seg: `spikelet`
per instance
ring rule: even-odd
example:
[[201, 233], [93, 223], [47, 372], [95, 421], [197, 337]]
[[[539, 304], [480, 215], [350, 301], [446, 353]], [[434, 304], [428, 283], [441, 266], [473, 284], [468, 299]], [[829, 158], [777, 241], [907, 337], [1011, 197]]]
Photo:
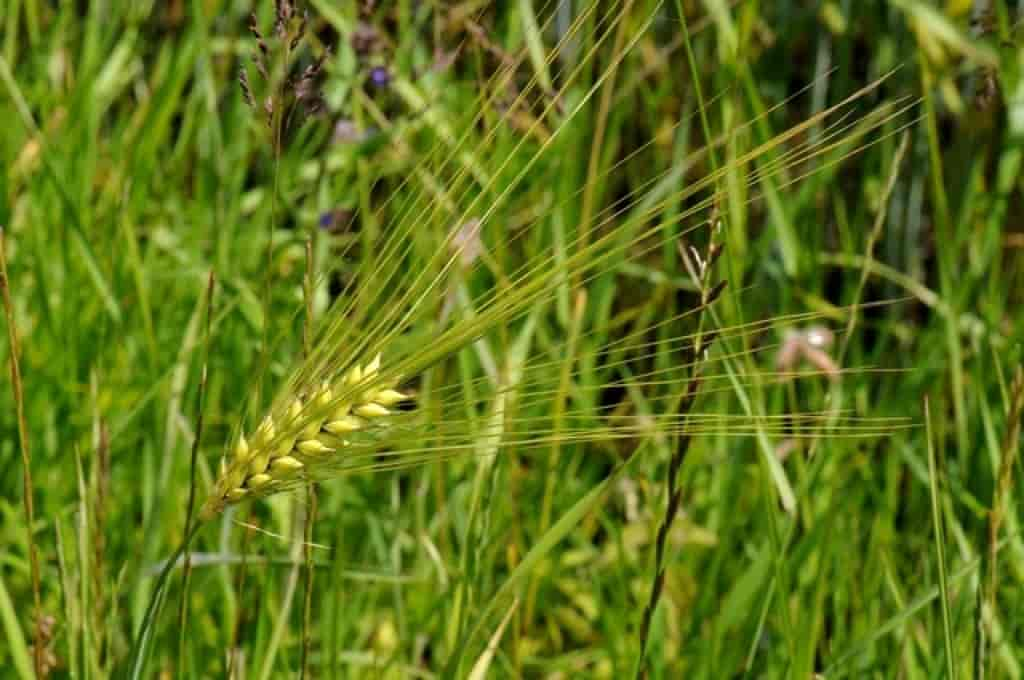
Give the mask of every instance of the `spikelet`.
[[354, 365], [335, 384], [324, 382], [304, 398], [294, 397], [283, 413], [267, 415], [249, 439], [242, 433], [228, 456], [222, 459], [219, 473], [213, 489], [201, 510], [201, 519], [207, 520], [219, 514], [227, 505], [249, 499], [265, 496], [286, 488], [291, 480], [307, 475], [310, 469], [324, 466], [339, 457], [343, 457], [348, 442], [338, 437], [365, 429], [371, 424], [385, 424], [393, 406], [410, 398], [392, 387], [379, 385], [380, 358], [378, 354], [366, 366]]

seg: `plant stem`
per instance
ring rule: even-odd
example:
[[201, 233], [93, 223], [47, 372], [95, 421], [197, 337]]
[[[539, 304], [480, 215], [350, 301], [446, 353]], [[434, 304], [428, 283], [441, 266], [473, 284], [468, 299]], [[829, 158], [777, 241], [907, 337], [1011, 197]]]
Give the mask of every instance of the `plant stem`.
[[[981, 619], [988, 622], [983, 629], [985, 633], [984, 656], [989, 664], [993, 663], [992, 649], [986, 649], [991, 646], [994, 636], [992, 629], [997, 614], [998, 562], [999, 533], [1006, 509], [1006, 498], [1011, 489], [1013, 469], [1017, 456], [1021, 431], [1021, 419], [1024, 412], [1024, 368], [1018, 366], [1014, 378], [1001, 450], [1002, 456], [998, 473], [992, 506], [989, 516], [988, 568], [985, 599], [988, 611], [986, 617], [983, 611]], [[994, 668], [988, 668], [989, 674], [993, 677]], [[979, 668], [977, 673], [981, 674], [984, 669]]]
[[[646, 676], [645, 659], [649, 642], [650, 626], [664, 586], [665, 570], [665, 553], [669, 531], [678, 513], [682, 498], [682, 491], [678, 482], [679, 474], [693, 436], [686, 433], [684, 428], [669, 463], [666, 480], [667, 503], [664, 515], [656, 536], [654, 574], [649, 598], [642, 615], [639, 634], [640, 648], [637, 658], [635, 676], [639, 680]], [[697, 310], [698, 316], [697, 323], [698, 331], [694, 338], [692, 368], [686, 389], [677, 411], [684, 416], [689, 413], [697, 396], [702, 382], [701, 361], [707, 350], [714, 341], [714, 331], [706, 333], [703, 328], [704, 322], [704, 312], [717, 298], [723, 289], [721, 284], [712, 288], [707, 287], [710, 268], [721, 249], [712, 241], [708, 249], [708, 256], [701, 264], [698, 283], [701, 287], [701, 303]]]
[[[306, 575], [304, 587], [304, 601], [302, 627], [302, 646], [300, 666], [300, 679], [308, 678], [308, 667], [311, 636], [310, 632], [314, 570], [314, 563], [312, 553], [313, 532], [317, 508], [315, 483], [311, 481], [306, 484], [306, 505], [304, 535], [304, 553], [306, 565]], [[312, 237], [305, 243], [306, 261], [306, 269], [304, 283], [305, 311], [306, 311], [303, 337], [304, 353], [308, 357], [311, 350], [313, 322], [313, 272], [314, 262], [313, 258]]]
[[954, 640], [946, 564], [943, 522], [939, 505], [940, 483], [932, 425], [929, 400], [926, 395], [924, 402], [924, 409], [926, 430], [929, 480], [933, 525], [935, 533], [935, 546], [939, 577], [939, 596], [941, 607], [945, 647], [946, 677], [952, 680], [957, 679], [954, 651]]
[[23, 388], [19, 362], [19, 352], [14, 313], [9, 290], [10, 286], [7, 268], [5, 236], [4, 230], [0, 226], [0, 285], [8, 331], [13, 396], [16, 405], [19, 439], [23, 468], [23, 491], [26, 516], [26, 527], [35, 615], [33, 651], [34, 668], [37, 679], [44, 677], [42, 627], [41, 582], [38, 553], [33, 534], [34, 520], [33, 487], [31, 471], [31, 457], [24, 409]]
[[135, 639], [130, 656], [131, 668], [128, 677], [134, 680], [144, 677], [145, 667], [148, 660], [150, 643], [152, 639], [152, 630], [163, 606], [167, 580], [178, 560], [187, 552], [192, 540], [203, 524], [196, 523], [185, 536], [178, 548], [166, 562], [159, 575], [153, 591], [139, 631]]
[[306, 575], [304, 589], [304, 603], [302, 627], [302, 645], [300, 671], [300, 679], [310, 677], [308, 670], [309, 656], [311, 644], [311, 624], [312, 602], [314, 571], [314, 562], [312, 552], [313, 531], [317, 510], [316, 486], [311, 481], [307, 485], [306, 504], [306, 515], [304, 533], [304, 553], [306, 565]]
[[[215, 279], [214, 273], [211, 271], [208, 277], [206, 296], [206, 314], [204, 359], [201, 369], [197, 400], [195, 420], [196, 424], [190, 459], [190, 483], [186, 517], [185, 532], [188, 536], [192, 530], [196, 494], [198, 458], [203, 429], [204, 402], [207, 383], [210, 333], [210, 325]], [[186, 551], [184, 557], [182, 592], [179, 605], [179, 648], [178, 663], [182, 665], [187, 657], [185, 653], [185, 644], [187, 628], [187, 607], [191, 570], [191, 559], [190, 552]]]
[[[597, 118], [592, 138], [590, 154], [587, 171], [588, 180], [585, 184], [581, 207], [579, 249], [584, 252], [590, 242], [591, 222], [594, 209], [596, 187], [600, 184], [597, 180], [605, 145], [605, 140], [617, 73], [621, 60], [614, 58], [603, 87], [597, 113]], [[628, 15], [634, 0], [625, 0], [620, 17], [612, 54], [620, 55], [627, 35]]]
[[[658, 529], [656, 538], [654, 575], [648, 601], [643, 612], [640, 628], [640, 648], [637, 659], [635, 677], [640, 680], [646, 676], [645, 658], [649, 642], [650, 627], [664, 584], [665, 571], [664, 556], [669, 531], [681, 505], [682, 491], [678, 486], [678, 475], [692, 439], [688, 434], [681, 435], [669, 464], [666, 482], [666, 491], [668, 498], [664, 517]], [[696, 396], [701, 382], [700, 376], [695, 373], [690, 380], [679, 410], [684, 413], [689, 411]]]

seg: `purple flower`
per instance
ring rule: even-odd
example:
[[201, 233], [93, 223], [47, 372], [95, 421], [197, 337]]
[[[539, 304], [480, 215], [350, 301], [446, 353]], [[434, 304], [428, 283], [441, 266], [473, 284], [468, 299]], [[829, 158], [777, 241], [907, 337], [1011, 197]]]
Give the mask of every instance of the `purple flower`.
[[319, 215], [318, 221], [318, 225], [320, 229], [334, 234], [341, 233], [350, 227], [355, 217], [355, 212], [351, 209], [342, 207], [338, 207], [331, 210], [323, 212]]
[[383, 66], [379, 66], [371, 68], [369, 75], [369, 81], [375, 86], [384, 88], [390, 83], [391, 77], [389, 70]]

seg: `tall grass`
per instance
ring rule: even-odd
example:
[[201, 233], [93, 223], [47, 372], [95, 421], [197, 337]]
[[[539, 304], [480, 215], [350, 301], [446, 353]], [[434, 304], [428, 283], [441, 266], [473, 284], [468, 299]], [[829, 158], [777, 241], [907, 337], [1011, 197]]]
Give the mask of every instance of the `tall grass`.
[[[310, 1], [308, 19], [288, 8], [288, 30], [250, 31], [245, 3], [135, 7], [108, 21], [100, 7], [55, 9], [25, 0], [10, 4], [0, 48], [5, 112], [24, 123], [0, 145], [10, 168], [0, 221], [10, 225], [11, 327], [25, 338], [24, 438], [31, 440], [35, 473], [41, 617], [56, 617], [55, 636], [30, 635], [57, 674], [308, 677], [674, 677], [963, 674], [1018, 675], [1019, 522], [1010, 481], [1019, 401], [1003, 376], [1017, 362], [1019, 255], [1010, 229], [1019, 141], [998, 123], [968, 134], [968, 121], [1007, 117], [1015, 100], [1013, 18], [1002, 6], [980, 36], [962, 15], [912, 3], [826, 4], [818, 14], [798, 3], [566, 2], [341, 5]], [[0, 615], [13, 664], [25, 676], [29, 650], [16, 609], [33, 592], [25, 559], [33, 543], [14, 538], [0, 578]], [[989, 112], [956, 106], [981, 73], [1000, 84]], [[276, 26], [289, 3], [257, 5], [256, 27]], [[320, 115], [289, 117], [284, 97], [311, 102]], [[216, 309], [202, 293], [211, 269], [220, 283]], [[194, 524], [192, 494], [210, 499]], [[929, 429], [917, 404], [931, 394]], [[25, 520], [13, 510], [0, 516], [6, 527]], [[179, 625], [161, 606], [177, 599]]]

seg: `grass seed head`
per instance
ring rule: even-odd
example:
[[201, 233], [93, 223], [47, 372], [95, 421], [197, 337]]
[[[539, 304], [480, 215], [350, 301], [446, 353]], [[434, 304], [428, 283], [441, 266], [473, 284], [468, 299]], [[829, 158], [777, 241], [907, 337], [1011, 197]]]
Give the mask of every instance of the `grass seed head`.
[[222, 459], [221, 468], [213, 489], [200, 512], [204, 520], [214, 517], [228, 505], [247, 499], [267, 495], [286, 488], [285, 482], [306, 475], [314, 475], [318, 469], [329, 469], [350, 443], [337, 436], [365, 430], [373, 423], [380, 424], [393, 412], [387, 408], [410, 398], [393, 387], [378, 384], [382, 358], [378, 355], [364, 366], [353, 365], [335, 385], [325, 380], [303, 397], [293, 396], [281, 413], [267, 414], [249, 440], [241, 433], [229, 458]]

